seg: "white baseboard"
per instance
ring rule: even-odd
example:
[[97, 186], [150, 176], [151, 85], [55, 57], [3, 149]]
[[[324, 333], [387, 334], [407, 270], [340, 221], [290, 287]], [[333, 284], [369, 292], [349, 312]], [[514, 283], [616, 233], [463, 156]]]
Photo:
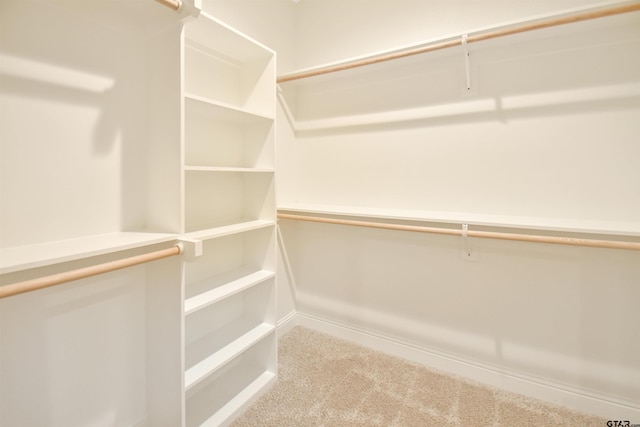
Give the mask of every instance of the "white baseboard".
[[640, 408], [603, 396], [598, 396], [567, 388], [561, 385], [510, 373], [500, 372], [490, 367], [459, 359], [427, 349], [408, 344], [392, 337], [382, 335], [362, 328], [313, 315], [293, 311], [278, 323], [278, 335], [282, 336], [296, 326], [302, 326], [359, 344], [375, 350], [411, 361], [427, 367], [459, 376], [507, 391], [523, 395], [585, 413], [599, 416], [608, 420], [630, 420], [631, 424], [640, 422]]
[[284, 335], [296, 326], [298, 325], [297, 321], [298, 317], [298, 313], [294, 310], [292, 311], [277, 322], [277, 334], [278, 338]]

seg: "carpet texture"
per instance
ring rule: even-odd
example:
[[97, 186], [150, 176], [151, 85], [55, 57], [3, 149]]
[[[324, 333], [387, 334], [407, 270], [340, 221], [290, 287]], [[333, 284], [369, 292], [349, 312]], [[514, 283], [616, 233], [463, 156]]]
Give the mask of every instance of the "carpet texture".
[[324, 426], [329, 427], [370, 426], [546, 426], [606, 426], [606, 420], [579, 413], [446, 374], [301, 327], [296, 327], [279, 340], [279, 378], [275, 385], [234, 421], [233, 427], [263, 426], [284, 427]]

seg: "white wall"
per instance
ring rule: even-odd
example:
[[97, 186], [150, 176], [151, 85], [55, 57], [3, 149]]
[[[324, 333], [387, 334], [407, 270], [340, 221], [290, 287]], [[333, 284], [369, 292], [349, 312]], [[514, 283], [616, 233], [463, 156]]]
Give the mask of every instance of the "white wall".
[[[478, 261], [464, 261], [459, 238], [308, 223], [281, 222], [284, 238], [291, 259], [297, 288], [298, 310], [318, 323], [333, 325], [328, 332], [343, 328], [424, 352], [415, 358], [390, 346], [393, 352], [460, 375], [611, 418], [639, 412], [606, 407], [602, 402], [610, 401], [637, 407], [639, 380], [637, 326], [640, 319], [633, 307], [640, 295], [637, 287], [640, 271], [637, 254], [631, 252], [485, 240], [474, 242]], [[566, 390], [595, 398], [596, 402], [576, 399], [556, 390]], [[356, 339], [368, 342], [364, 337], [352, 334]], [[539, 384], [550, 387], [541, 390]]]
[[[0, 281], [3, 285], [59, 273], [140, 253], [135, 251], [58, 264], [54, 260], [76, 255], [72, 248], [89, 253], [96, 248], [73, 244], [74, 238], [147, 228], [149, 154], [147, 112], [148, 75], [147, 52], [154, 37], [147, 37], [143, 23], [151, 24], [158, 15], [178, 21], [175, 12], [154, 3], [140, 3], [143, 20], [129, 8], [123, 15], [117, 2], [81, 2], [1, 1], [0, 12], [0, 247], [7, 256], [9, 268], [15, 247], [34, 257], [24, 263], [45, 266], [2, 275]], [[154, 351], [147, 352], [147, 334], [154, 331], [146, 316], [157, 280], [147, 290], [147, 267], [140, 266], [0, 300], [0, 426], [123, 426], [142, 425], [148, 417], [147, 360], [154, 360]], [[179, 70], [179, 52], [164, 46], [164, 57]], [[179, 125], [179, 104], [164, 96], [162, 101], [174, 106], [174, 121]], [[63, 240], [51, 246], [64, 253], [27, 245]], [[180, 279], [167, 279], [178, 292], [175, 301], [179, 307]], [[182, 373], [180, 365], [162, 366], [165, 371]], [[162, 85], [179, 88], [181, 83], [176, 80]], [[178, 33], [174, 30], [174, 45], [179, 45]], [[179, 158], [169, 160], [179, 170]], [[179, 362], [179, 338], [175, 347]], [[179, 148], [179, 139], [171, 141]]]
[[[295, 134], [281, 109], [278, 118], [278, 205], [293, 204], [351, 206], [360, 209], [400, 209], [411, 215], [430, 210], [492, 220], [615, 230], [639, 236], [640, 205], [638, 159], [640, 60], [629, 53], [640, 49], [639, 17], [635, 14], [471, 45], [471, 91], [467, 93], [461, 48], [282, 85], [298, 130]], [[640, 298], [638, 253], [633, 252], [482, 240], [473, 242], [476, 261], [463, 261], [458, 238], [280, 221], [289, 256], [299, 312], [321, 323], [378, 337], [418, 350], [431, 365], [610, 418], [639, 415], [640, 369], [636, 328], [640, 317], [632, 302]], [[474, 2], [302, 0], [294, 7], [295, 59], [289, 58], [291, 45], [277, 54], [280, 61], [306, 68], [484, 27], [597, 4], [593, 1]], [[235, 11], [265, 12], [267, 1], [232, 2]], [[273, 38], [281, 26], [262, 23], [254, 37]], [[281, 264], [279, 291], [290, 297], [288, 278]], [[291, 29], [289, 11], [286, 16], [270, 16]], [[239, 24], [243, 20], [225, 10]], [[244, 23], [253, 30], [245, 14]]]
[[228, 24], [247, 35], [257, 40], [277, 52], [277, 73], [281, 74], [296, 69], [294, 50], [297, 43], [294, 14], [297, 6], [289, 0], [202, 0], [202, 10]]
[[[637, 160], [639, 59], [628, 52], [638, 51], [638, 17], [628, 17], [601, 31], [589, 25], [478, 46], [472, 50], [472, 94], [465, 94], [460, 52], [443, 53], [399, 63], [408, 74], [386, 66], [315, 82], [287, 92], [298, 120], [327, 119], [329, 124], [349, 115], [411, 111], [428, 106], [432, 118], [294, 133], [281, 108], [278, 112], [278, 203], [300, 202], [425, 210], [457, 210], [478, 214], [537, 215], [545, 221], [560, 216], [588, 221], [634, 221], [639, 213]], [[292, 264], [289, 277], [281, 250], [278, 285], [279, 319], [285, 319], [296, 307], [307, 316], [411, 346], [441, 361], [439, 367], [471, 375], [480, 371], [495, 373], [490, 377], [523, 379], [515, 389], [527, 383], [555, 388], [593, 397], [600, 404], [589, 408], [610, 418], [638, 413], [640, 370], [637, 334], [640, 272], [637, 253], [491, 241], [474, 242], [477, 262], [462, 261], [459, 239], [301, 223], [282, 222], [283, 241]], [[3, 92], [3, 103], [23, 104], [20, 116], [2, 124], [8, 136], [20, 125], [41, 142], [53, 132], [68, 146], [61, 151], [47, 145], [3, 144], [2, 192], [24, 194], [24, 184], [70, 188], [75, 191], [37, 193], [76, 196], [66, 204], [84, 199], [77, 217], [40, 197], [32, 211], [57, 223], [19, 230], [6, 224], [30, 224], [29, 218], [3, 220], [3, 243], [7, 245], [144, 226], [146, 205], [134, 195], [146, 191], [144, 127], [137, 124], [144, 115], [144, 39], [137, 30], [105, 26], [101, 17], [74, 19], [74, 8], [54, 9], [56, 20], [44, 9], [27, 7], [25, 26], [3, 27], [3, 54], [17, 53], [64, 71], [85, 72], [83, 84], [111, 82], [116, 85], [92, 91], [66, 84], [36, 86], [3, 73], [21, 93]], [[136, 268], [83, 283], [71, 284], [0, 303], [1, 421], [31, 425], [133, 425], [145, 418], [148, 349], [144, 342], [149, 332], [145, 311], [149, 302], [148, 270]], [[278, 51], [279, 73], [491, 24], [593, 3], [585, 1], [475, 2], [377, 1], [281, 0], [205, 0], [205, 10]], [[93, 204], [93, 182], [75, 182], [72, 168], [91, 168], [90, 177], [107, 184]], [[57, 128], [47, 114], [64, 110], [74, 116], [74, 126]], [[489, 111], [467, 111], [467, 101], [489, 101]], [[50, 30], [46, 45], [30, 35]], [[50, 126], [32, 126], [34, 114]], [[620, 413], [601, 402], [620, 402]], [[80, 159], [57, 158], [64, 153], [79, 155]], [[93, 37], [74, 38], [76, 29]], [[47, 385], [33, 393], [30, 384]], [[55, 170], [56, 160], [68, 167]], [[23, 21], [9, 18], [10, 26]]]
[[[633, 160], [640, 152], [636, 141], [640, 126], [637, 120], [640, 64], [637, 57], [627, 53], [638, 48], [637, 17], [623, 17], [605, 21], [606, 27], [579, 25], [471, 45], [471, 91], [466, 94], [464, 64], [460, 48], [404, 60], [283, 85], [299, 127], [318, 125], [315, 132], [300, 132], [295, 149], [297, 156], [290, 166], [278, 171], [297, 184], [292, 201], [435, 211], [469, 212], [486, 214], [635, 222], [640, 215], [640, 195], [635, 191], [638, 178]], [[377, 33], [353, 20], [361, 52], [375, 51]], [[348, 52], [344, 43], [331, 44], [324, 38], [324, 45], [299, 51], [301, 57], [311, 50], [320, 57]], [[422, 110], [421, 118], [385, 124], [389, 117], [404, 117]], [[409, 18], [394, 32], [402, 34], [411, 29]], [[341, 34], [339, 19], [330, 34]], [[301, 41], [313, 38], [306, 30], [300, 37]], [[428, 16], [425, 11], [415, 10], [412, 14]], [[300, 3], [300, 7], [317, 4], [313, 1]], [[340, 8], [343, 19], [350, 8]], [[370, 15], [376, 2], [365, 8]], [[299, 28], [313, 28], [310, 21]], [[347, 126], [368, 121], [370, 125]]]
[[396, 1], [380, 0], [302, 0], [296, 7], [296, 36], [297, 40], [296, 63], [298, 68], [304, 68], [415, 43], [452, 34], [458, 34], [480, 28], [514, 20], [563, 11], [567, 9], [602, 3], [596, 0], [527, 0], [514, 2], [509, 0], [455, 0], [444, 2], [436, 0], [400, 0]]
[[[109, 21], [68, 7], [39, 2], [2, 2], [1, 71], [0, 107], [2, 111], [0, 237], [2, 248], [109, 232], [144, 226], [146, 185], [145, 76], [145, 40], [135, 28], [108, 25]], [[3, 405], [0, 423], [4, 426], [32, 426], [133, 425], [146, 418], [145, 385], [145, 269], [138, 268], [27, 295], [18, 296], [1, 301], [0, 396]], [[2, 276], [3, 284], [26, 278], [19, 275]], [[43, 268], [42, 276], [54, 272]]]
[[[146, 200], [138, 195], [146, 193], [146, 165], [136, 161], [143, 158], [147, 150], [144, 122], [146, 88], [144, 62], [137, 59], [144, 56], [145, 40], [127, 27], [115, 28], [105, 25], [104, 18], [96, 17], [92, 20], [70, 7], [55, 7], [48, 4], [33, 5], [28, 2], [3, 2], [2, 72], [2, 161], [1, 176], [3, 192], [0, 221], [1, 247], [8, 247], [140, 227], [145, 225]], [[40, 219], [44, 211], [48, 217], [46, 221]], [[25, 193], [39, 197], [24, 197]]]
[[[294, 183], [280, 203], [380, 209], [399, 209], [411, 216], [426, 211], [509, 222], [623, 230], [625, 234], [640, 235], [640, 172], [635, 161], [640, 155], [640, 59], [628, 52], [640, 50], [640, 19], [637, 14], [470, 45], [472, 91], [466, 92], [464, 65], [461, 48], [283, 85], [298, 130], [295, 140], [279, 141], [278, 149], [292, 153], [290, 161], [278, 169], [281, 181]], [[475, 241], [477, 262], [462, 261], [460, 239], [282, 221], [284, 240], [291, 258], [300, 312], [322, 321], [423, 350], [430, 364], [608, 417], [640, 413], [640, 368], [636, 327], [640, 316], [630, 305], [640, 297], [638, 254], [633, 252], [489, 241]], [[307, 0], [297, 5], [297, 63], [304, 68], [446, 35], [595, 2], [508, 2], [407, 2], [339, 2]], [[496, 374], [489, 377], [467, 366], [478, 366]], [[626, 409], [606, 405], [605, 401], [620, 402]], [[594, 400], [569, 397], [573, 391]]]
[[[6, 299], [1, 304], [0, 324], [2, 372], [0, 395], [2, 403], [1, 426], [128, 426], [137, 425], [146, 419], [145, 322], [145, 267], [138, 267]], [[25, 279], [19, 275], [8, 275], [6, 284]], [[66, 268], [78, 268], [77, 264], [68, 266], [64, 264], [54, 272], [62, 272]], [[45, 270], [41, 274], [52, 274], [52, 270]]]

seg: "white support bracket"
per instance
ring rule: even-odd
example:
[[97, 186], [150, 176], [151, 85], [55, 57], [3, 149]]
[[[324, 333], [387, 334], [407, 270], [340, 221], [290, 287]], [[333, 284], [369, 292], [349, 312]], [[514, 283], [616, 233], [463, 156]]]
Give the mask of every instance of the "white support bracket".
[[178, 244], [181, 248], [181, 254], [185, 261], [189, 262], [194, 260], [202, 255], [203, 249], [202, 240], [189, 238], [180, 238]]
[[471, 91], [471, 83], [470, 60], [470, 54], [468, 48], [468, 34], [463, 34], [462, 37], [462, 41], [461, 43], [463, 47], [464, 53], [465, 66], [466, 76], [466, 83], [467, 91]]
[[472, 249], [472, 243], [468, 234], [468, 224], [462, 224], [462, 231], [461, 235], [462, 239], [462, 251], [461, 255], [464, 260], [471, 261], [478, 261], [478, 256], [477, 252]]

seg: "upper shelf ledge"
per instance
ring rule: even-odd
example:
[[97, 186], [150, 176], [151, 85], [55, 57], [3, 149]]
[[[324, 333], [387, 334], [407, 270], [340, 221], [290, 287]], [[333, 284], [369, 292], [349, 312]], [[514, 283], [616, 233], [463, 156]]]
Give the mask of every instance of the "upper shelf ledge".
[[137, 232], [115, 232], [113, 233], [101, 234], [63, 240], [5, 248], [0, 249], [0, 274], [4, 274], [88, 258], [93, 256], [104, 255], [117, 252], [176, 240], [176, 234]]

